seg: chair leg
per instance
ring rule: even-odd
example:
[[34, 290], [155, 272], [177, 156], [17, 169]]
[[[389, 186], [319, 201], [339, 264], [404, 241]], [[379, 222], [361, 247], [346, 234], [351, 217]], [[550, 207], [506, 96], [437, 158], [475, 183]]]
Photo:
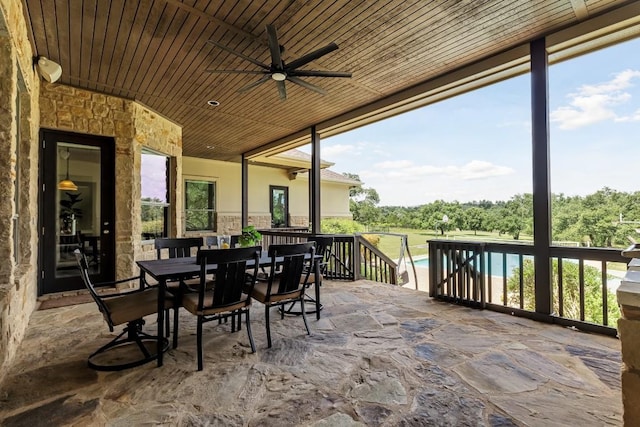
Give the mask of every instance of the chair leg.
[[267, 338], [268, 344], [268, 348], [271, 348], [272, 344], [271, 339], [270, 327], [269, 314], [270, 305], [265, 305], [265, 321]]
[[238, 311], [237, 316], [237, 330], [239, 331], [241, 330], [242, 316], [242, 311]]
[[[231, 314], [232, 326], [231, 330], [233, 334], [234, 331], [235, 333], [236, 327], [236, 319], [234, 314]], [[226, 320], [226, 317], [225, 318]]]
[[170, 333], [169, 311], [169, 310], [170, 309], [165, 309], [165, 332], [166, 336], [169, 337]]
[[197, 327], [197, 344], [198, 362], [197, 360], [198, 366], [198, 371], [203, 370], [203, 348], [202, 341], [203, 321], [202, 316], [198, 316]]
[[[250, 322], [250, 310], [247, 309], [245, 313], [247, 313], [245, 315], [246, 327], [251, 347], [252, 351], [252, 353], [256, 353], [254, 341], [252, 334]], [[239, 315], [241, 316], [241, 312]]]
[[[157, 336], [152, 336], [142, 331], [143, 320], [127, 322], [127, 325], [119, 335], [111, 341], [94, 352], [90, 355], [87, 362], [90, 368], [102, 371], [118, 371], [135, 367], [146, 363], [156, 359], [158, 355], [150, 353], [145, 345], [145, 341], [148, 344], [153, 343], [154, 347], [157, 341]], [[94, 357], [108, 351], [113, 348], [128, 345], [135, 344], [140, 351], [143, 357], [126, 362], [127, 361], [117, 364], [101, 364], [94, 360]], [[162, 351], [165, 351], [169, 345], [168, 341], [165, 337]]]
[[302, 297], [301, 299], [300, 297], [301, 312], [306, 330], [307, 330], [307, 335], [310, 335], [310, 330], [307, 321], [304, 305], [304, 297]]
[[174, 320], [173, 341], [173, 349], [177, 348], [178, 342], [178, 331], [179, 313], [179, 309], [178, 307], [174, 307]]

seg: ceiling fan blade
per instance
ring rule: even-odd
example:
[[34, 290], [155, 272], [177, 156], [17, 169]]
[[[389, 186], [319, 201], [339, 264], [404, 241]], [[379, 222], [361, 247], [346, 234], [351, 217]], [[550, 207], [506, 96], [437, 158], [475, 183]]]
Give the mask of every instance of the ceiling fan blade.
[[271, 79], [270, 75], [266, 74], [261, 78], [260, 79], [245, 86], [244, 86], [237, 90], [237, 92], [242, 93], [247, 91], [262, 84], [267, 81]]
[[212, 44], [228, 52], [237, 56], [258, 66], [267, 70], [271, 69], [269, 66], [263, 63], [234, 50], [217, 42], [212, 40], [207, 40], [207, 42]]
[[279, 70], [282, 70], [283, 66], [281, 56], [280, 46], [278, 41], [276, 29], [273, 25], [267, 24], [266, 29], [268, 36], [269, 47], [271, 56], [271, 60], [274, 67]]
[[337, 44], [331, 43], [323, 48], [318, 49], [303, 56], [287, 64], [287, 69], [294, 69], [298, 67], [302, 66], [331, 52], [338, 49]]
[[337, 77], [348, 78], [352, 77], [352, 73], [346, 72], [329, 71], [313, 70], [292, 70], [287, 73], [291, 76], [312, 77]]
[[221, 69], [207, 69], [206, 72], [215, 73], [228, 73], [249, 74], [266, 74], [270, 73], [268, 71], [248, 70], [241, 70]]
[[327, 91], [317, 86], [300, 79], [296, 77], [291, 76], [287, 76], [287, 80], [291, 81], [293, 83], [323, 95], [327, 95]]
[[287, 98], [286, 89], [284, 81], [276, 81], [276, 83], [279, 94], [281, 100], [286, 100]]

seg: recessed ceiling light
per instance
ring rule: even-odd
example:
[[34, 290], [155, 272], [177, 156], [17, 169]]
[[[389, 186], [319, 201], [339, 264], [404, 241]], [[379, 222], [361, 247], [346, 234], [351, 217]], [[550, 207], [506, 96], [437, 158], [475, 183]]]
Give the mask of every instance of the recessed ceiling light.
[[207, 103], [208, 105], [216, 107], [220, 105], [220, 102], [219, 102], [215, 100], [211, 100], [207, 101]]

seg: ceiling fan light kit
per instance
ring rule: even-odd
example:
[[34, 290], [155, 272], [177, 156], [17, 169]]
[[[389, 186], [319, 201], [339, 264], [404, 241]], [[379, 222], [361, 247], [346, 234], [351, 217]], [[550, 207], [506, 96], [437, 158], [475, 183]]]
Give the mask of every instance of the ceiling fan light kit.
[[325, 90], [298, 77], [328, 77], [349, 78], [353, 75], [348, 72], [341, 72], [314, 70], [302, 70], [298, 69], [321, 57], [338, 49], [337, 44], [333, 43], [309, 53], [287, 64], [283, 60], [281, 55], [285, 48], [279, 44], [276, 30], [273, 25], [266, 25], [266, 31], [268, 36], [271, 64], [267, 65], [213, 40], [209, 40], [210, 43], [261, 68], [263, 70], [207, 70], [208, 72], [219, 73], [251, 74], [262, 75], [260, 79], [238, 89], [240, 93], [245, 92], [264, 83], [269, 80], [275, 80], [280, 98], [285, 101], [287, 97], [285, 81], [287, 81], [323, 95], [327, 93]]

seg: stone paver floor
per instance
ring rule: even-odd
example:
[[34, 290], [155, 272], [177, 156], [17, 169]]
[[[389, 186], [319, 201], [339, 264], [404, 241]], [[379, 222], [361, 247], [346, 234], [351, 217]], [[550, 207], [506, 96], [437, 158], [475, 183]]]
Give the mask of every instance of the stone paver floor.
[[[230, 324], [205, 324], [205, 371], [196, 371], [195, 318], [182, 311], [179, 348], [167, 351], [162, 369], [153, 363], [126, 371], [109, 373], [95, 372], [86, 366], [86, 356], [112, 337], [94, 303], [35, 312], [12, 368], [0, 386], [0, 424], [9, 426], [66, 425], [99, 425], [122, 426], [144, 425], [275, 426], [355, 426], [366, 425], [401, 426], [588, 426], [621, 425], [620, 348], [618, 340], [488, 311], [481, 311], [432, 301], [422, 292], [365, 281], [341, 283], [325, 281], [322, 291], [325, 306], [320, 322], [310, 317], [311, 336], [305, 336], [301, 318], [272, 316], [273, 349], [266, 349], [263, 306], [256, 304], [252, 307], [252, 324], [258, 352], [251, 354], [245, 330], [230, 334]], [[155, 330], [155, 319], [150, 317], [145, 328]]]

